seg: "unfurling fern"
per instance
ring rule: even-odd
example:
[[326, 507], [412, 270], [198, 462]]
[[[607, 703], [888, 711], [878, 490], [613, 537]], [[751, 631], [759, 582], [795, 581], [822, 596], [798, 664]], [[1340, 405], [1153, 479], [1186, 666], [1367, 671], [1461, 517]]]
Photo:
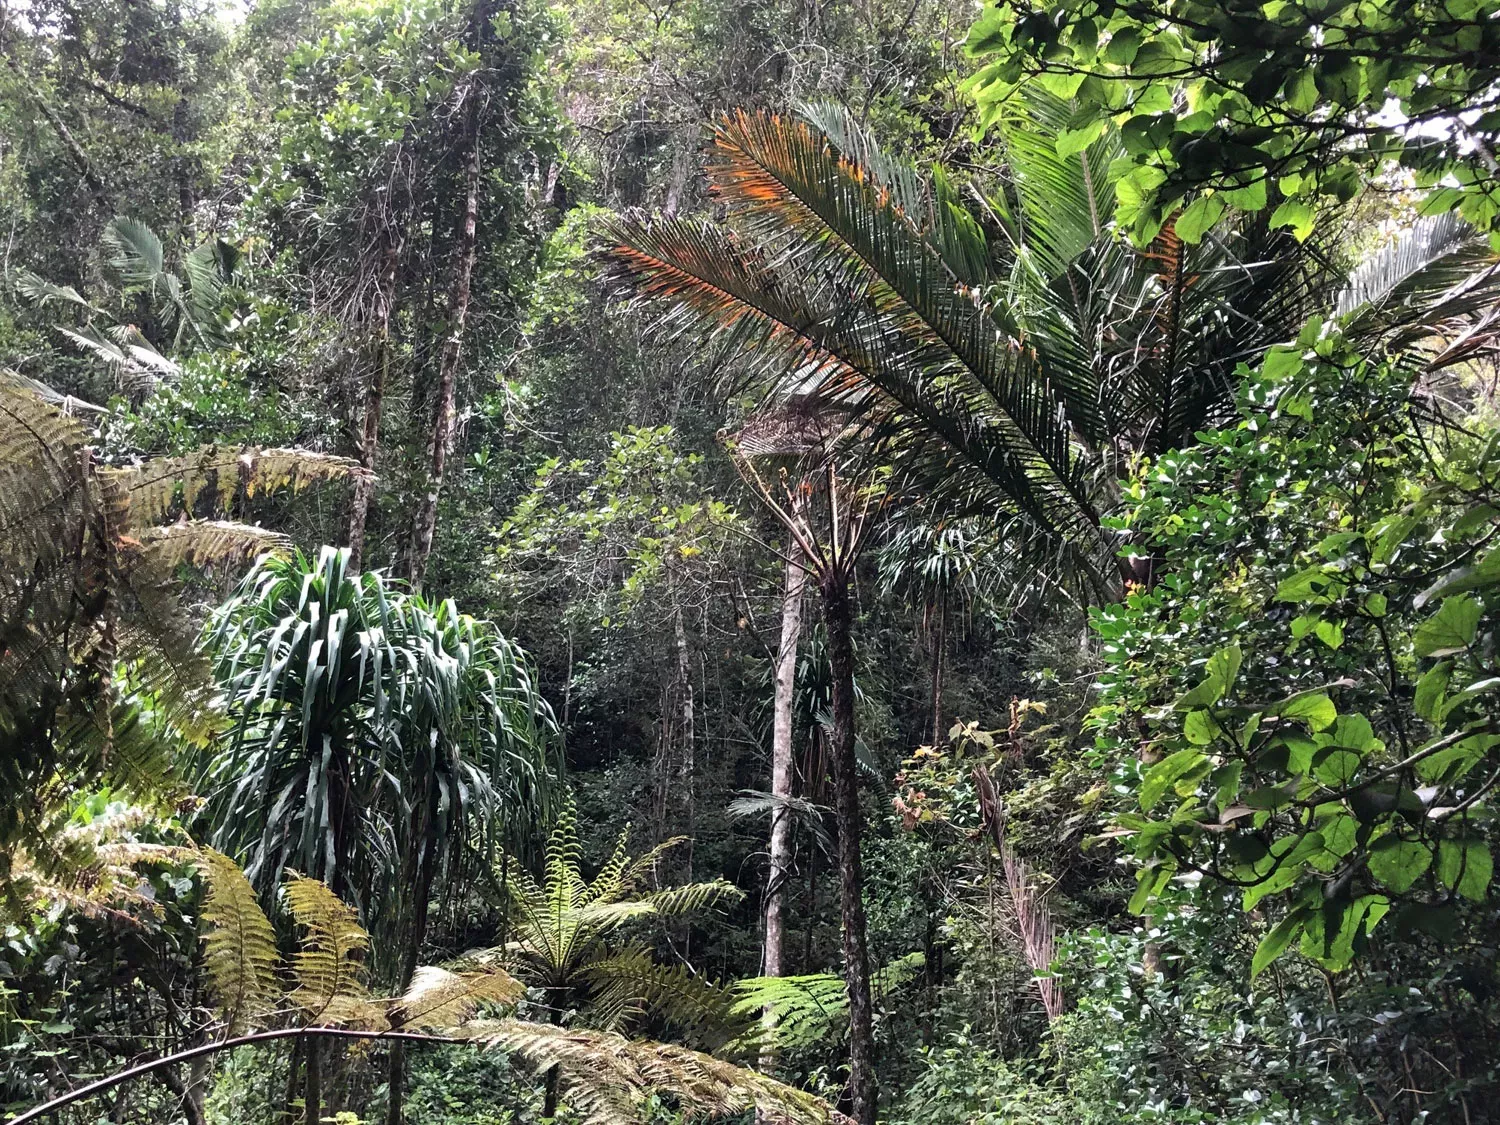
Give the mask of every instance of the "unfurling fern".
[[292, 962], [298, 985], [289, 998], [307, 1014], [311, 1022], [359, 1027], [384, 1026], [385, 1018], [380, 1006], [371, 1000], [364, 982], [365, 968], [363, 958], [369, 947], [369, 936], [359, 924], [353, 909], [341, 900], [322, 882], [295, 874], [286, 884], [286, 900], [294, 920], [305, 932], [301, 947]]
[[512, 1009], [525, 993], [525, 987], [502, 969], [496, 968], [480, 971], [455, 971], [433, 966], [417, 968], [410, 986], [392, 1012], [392, 1025], [408, 1029], [450, 1029], [465, 1023], [486, 1003]]
[[201, 916], [207, 927], [203, 935], [205, 975], [229, 1036], [238, 1034], [275, 1008], [278, 994], [276, 971], [279, 962], [274, 931], [260, 907], [254, 890], [238, 864], [221, 853], [207, 847], [198, 852], [197, 863], [208, 888]]

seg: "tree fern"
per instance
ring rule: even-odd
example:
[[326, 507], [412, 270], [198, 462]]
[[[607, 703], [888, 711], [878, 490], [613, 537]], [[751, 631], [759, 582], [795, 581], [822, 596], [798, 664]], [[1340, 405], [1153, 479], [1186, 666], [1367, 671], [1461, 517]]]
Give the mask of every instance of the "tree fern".
[[541, 1072], [556, 1066], [567, 1103], [590, 1125], [610, 1125], [642, 1119], [652, 1095], [665, 1095], [677, 1102], [688, 1119], [726, 1117], [754, 1110], [778, 1125], [821, 1125], [831, 1120], [830, 1109], [821, 1100], [753, 1071], [683, 1047], [656, 1042], [631, 1040], [615, 1034], [506, 1020], [477, 1021], [463, 1030], [464, 1035], [523, 1060]]
[[525, 993], [525, 987], [502, 969], [495, 967], [480, 971], [458, 971], [432, 966], [417, 968], [410, 985], [392, 1012], [393, 1026], [415, 1029], [452, 1029], [466, 1022], [484, 1005], [513, 1008]]
[[[847, 996], [843, 979], [833, 974], [808, 974], [800, 976], [746, 978], [735, 982], [732, 989], [736, 999], [730, 1010], [732, 1016], [747, 1022], [769, 1012], [770, 1019], [755, 1027], [736, 1045], [738, 1049], [748, 1050], [759, 1044], [758, 1036], [767, 1035], [780, 1047], [811, 1046], [842, 1032], [842, 1025], [847, 1019]], [[915, 952], [888, 963], [871, 975], [871, 997], [878, 1003], [914, 980], [924, 970], [925, 960], [923, 953]]]
[[237, 863], [221, 853], [204, 847], [196, 857], [207, 888], [201, 916], [207, 927], [203, 935], [205, 976], [228, 1035], [240, 1034], [274, 1009], [280, 992], [275, 974], [279, 963], [274, 930], [260, 907], [256, 893]]
[[380, 1007], [371, 1001], [365, 982], [365, 959], [370, 940], [351, 907], [339, 899], [324, 882], [295, 875], [285, 885], [286, 902], [294, 920], [304, 933], [292, 967], [297, 986], [288, 998], [306, 1013], [309, 1022], [362, 1027], [383, 1025], [384, 1019]]

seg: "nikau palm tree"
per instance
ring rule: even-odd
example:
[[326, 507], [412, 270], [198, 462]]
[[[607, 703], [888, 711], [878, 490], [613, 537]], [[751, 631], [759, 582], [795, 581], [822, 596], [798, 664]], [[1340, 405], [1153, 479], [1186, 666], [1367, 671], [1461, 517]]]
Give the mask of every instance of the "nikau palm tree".
[[[1191, 442], [1198, 431], [1233, 416], [1237, 371], [1295, 333], [1317, 311], [1339, 311], [1376, 341], [1432, 334], [1434, 298], [1448, 316], [1484, 307], [1473, 285], [1475, 239], [1451, 231], [1392, 258], [1345, 308], [1338, 305], [1341, 279], [1322, 254], [1254, 217], [1184, 238], [1170, 222], [1144, 252], [1122, 242], [1111, 226], [1119, 139], [1108, 132], [1081, 151], [1058, 153], [1069, 106], [1039, 93], [1017, 108], [1004, 130], [1009, 190], [980, 197], [985, 224], [974, 218], [941, 168], [928, 178], [885, 154], [843, 110], [813, 106], [802, 121], [740, 112], [718, 122], [706, 174], [728, 221], [629, 217], [605, 224], [603, 256], [624, 286], [664, 307], [663, 332], [729, 346], [739, 387], [757, 387], [773, 405], [810, 402], [842, 414], [844, 446], [892, 467], [892, 489], [950, 516], [988, 520], [1012, 557], [1033, 564], [1092, 598], [1115, 597], [1128, 579], [1149, 579], [1148, 545], [1126, 553], [1104, 521], [1129, 463]], [[857, 1063], [850, 1074], [860, 1121], [874, 1121]], [[851, 1002], [851, 1054], [859, 1053], [858, 1005]], [[1493, 303], [1494, 270], [1479, 287]]]
[[1068, 121], [1066, 104], [1036, 94], [1004, 129], [1009, 191], [982, 197], [988, 234], [939, 168], [928, 178], [887, 155], [841, 110], [814, 106], [805, 122], [740, 112], [719, 122], [706, 171], [729, 225], [683, 218], [626, 218], [603, 225], [604, 259], [631, 290], [665, 307], [661, 331], [738, 346], [737, 380], [779, 401], [804, 397], [845, 412], [849, 434], [894, 466], [896, 488], [954, 515], [982, 515], [1004, 531], [1007, 546], [1050, 560], [1094, 596], [1111, 596], [1134, 571], [1103, 522], [1129, 461], [1177, 447], [1233, 413], [1236, 370], [1295, 333], [1314, 313], [1345, 313], [1375, 343], [1432, 334], [1431, 324], [1493, 303], [1496, 278], [1466, 285], [1484, 265], [1482, 242], [1466, 229], [1422, 230], [1351, 287], [1318, 250], [1253, 218], [1214, 229], [1191, 245], [1169, 225], [1151, 247], [1139, 252], [1116, 237], [1111, 224], [1118, 139], [1107, 133], [1081, 152], [1058, 156], [1055, 140]]

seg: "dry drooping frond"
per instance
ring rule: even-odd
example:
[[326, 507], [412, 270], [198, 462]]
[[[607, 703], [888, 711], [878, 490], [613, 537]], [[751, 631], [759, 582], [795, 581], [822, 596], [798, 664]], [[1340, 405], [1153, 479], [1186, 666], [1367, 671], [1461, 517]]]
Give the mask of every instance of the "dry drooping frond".
[[424, 966], [416, 970], [410, 986], [392, 1013], [392, 1024], [409, 1029], [450, 1029], [466, 1023], [484, 1003], [513, 1008], [525, 993], [525, 986], [498, 967], [480, 971], [455, 971], [433, 966]]
[[5, 858], [9, 866], [5, 900], [0, 903], [0, 915], [21, 918], [61, 906], [87, 917], [109, 916], [126, 925], [139, 925], [143, 917], [160, 917], [162, 907], [140, 869], [144, 865], [183, 865], [193, 862], [192, 848], [139, 841], [137, 830], [160, 824], [155, 808], [115, 802], [98, 811], [96, 800], [58, 819], [48, 849], [40, 859], [24, 847], [13, 848]]
[[182, 509], [190, 514], [197, 509], [201, 497], [212, 496], [214, 511], [227, 510], [242, 487], [246, 497], [286, 489], [295, 493], [315, 483], [358, 476], [366, 471], [351, 459], [296, 449], [231, 449], [211, 447], [183, 456], [155, 459], [131, 468], [117, 471], [122, 485], [129, 495], [133, 520], [139, 524], [159, 522], [172, 514], [180, 494]]
[[164, 527], [147, 529], [137, 536], [154, 570], [167, 573], [181, 563], [202, 566], [224, 564], [243, 564], [267, 552], [284, 549], [289, 543], [285, 536], [258, 526], [228, 521], [204, 520], [192, 521], [184, 520]]
[[286, 884], [287, 903], [296, 923], [305, 930], [301, 948], [295, 956], [293, 965], [297, 986], [289, 998], [308, 1015], [309, 1022], [363, 1027], [382, 1026], [386, 1021], [381, 1007], [371, 1000], [364, 983], [363, 957], [370, 943], [353, 910], [320, 881], [295, 875]]
[[753, 1071], [686, 1048], [648, 1041], [634, 1041], [615, 1034], [509, 1020], [473, 1022], [461, 1033], [516, 1056], [541, 1072], [557, 1066], [565, 1099], [588, 1125], [615, 1125], [642, 1120], [645, 1104], [654, 1095], [675, 1101], [688, 1119], [718, 1118], [756, 1110], [762, 1120], [780, 1125], [826, 1125], [834, 1116], [824, 1101]]
[[237, 863], [218, 851], [204, 847], [195, 858], [208, 889], [201, 915], [208, 928], [203, 933], [205, 974], [229, 1036], [238, 1034], [275, 1007], [279, 991], [275, 975], [279, 960], [273, 928], [260, 907], [254, 890]]

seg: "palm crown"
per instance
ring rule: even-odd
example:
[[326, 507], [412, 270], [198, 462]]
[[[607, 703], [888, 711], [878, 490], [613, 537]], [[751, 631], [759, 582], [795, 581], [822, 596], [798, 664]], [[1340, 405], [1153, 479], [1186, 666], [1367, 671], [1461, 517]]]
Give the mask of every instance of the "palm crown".
[[[741, 112], [718, 123], [708, 164], [710, 186], [727, 211], [727, 226], [701, 220], [624, 218], [604, 227], [605, 259], [637, 293], [666, 304], [665, 329], [714, 336], [738, 351], [737, 375], [781, 398], [809, 398], [841, 408], [862, 445], [892, 459], [900, 483], [952, 514], [982, 514], [1005, 527], [1011, 544], [1038, 547], [1099, 593], [1118, 588], [1117, 544], [1102, 524], [1124, 461], [1191, 443], [1196, 432], [1230, 415], [1238, 365], [1256, 362], [1270, 345], [1291, 338], [1313, 312], [1337, 307], [1341, 278], [1316, 249], [1256, 218], [1206, 231], [1166, 229], [1145, 252], [1132, 249], [1112, 232], [1118, 139], [1107, 133], [1074, 152], [1066, 142], [1067, 104], [1037, 95], [1015, 110], [1005, 129], [1008, 187], [993, 197], [972, 191], [987, 213], [982, 227], [940, 167], [929, 178], [885, 154], [843, 110], [813, 106], [803, 122]], [[1473, 252], [1473, 238], [1457, 230], [1379, 275], [1352, 304], [1382, 335], [1422, 319], [1412, 298], [1445, 296], [1452, 271]], [[1387, 298], [1404, 284], [1404, 302], [1393, 308]]]

